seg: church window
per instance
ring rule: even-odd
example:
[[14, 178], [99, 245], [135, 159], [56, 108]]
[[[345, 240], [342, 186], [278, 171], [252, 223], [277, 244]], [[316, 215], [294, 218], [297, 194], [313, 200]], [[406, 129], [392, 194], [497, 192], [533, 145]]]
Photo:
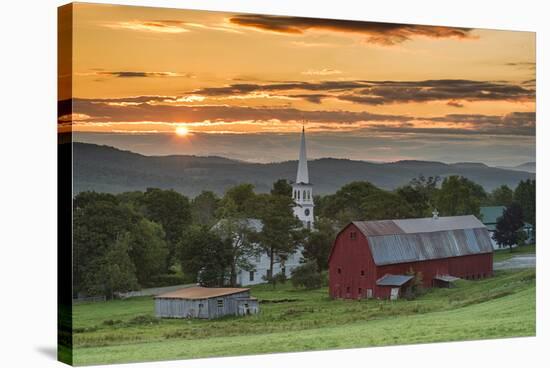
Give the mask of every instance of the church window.
[[306, 200], [306, 192], [304, 189], [303, 194], [303, 199]]
[[297, 195], [298, 193], [297, 198], [299, 201], [300, 197], [300, 191], [297, 191]]
[[249, 281], [254, 281], [254, 271], [250, 271], [249, 276]]

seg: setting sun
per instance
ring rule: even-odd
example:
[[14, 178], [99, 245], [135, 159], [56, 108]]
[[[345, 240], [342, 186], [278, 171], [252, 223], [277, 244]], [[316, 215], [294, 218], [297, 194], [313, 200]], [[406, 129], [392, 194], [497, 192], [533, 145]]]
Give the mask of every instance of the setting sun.
[[180, 126], [175, 129], [175, 133], [179, 136], [184, 136], [188, 134], [189, 132], [188, 128], [183, 126]]

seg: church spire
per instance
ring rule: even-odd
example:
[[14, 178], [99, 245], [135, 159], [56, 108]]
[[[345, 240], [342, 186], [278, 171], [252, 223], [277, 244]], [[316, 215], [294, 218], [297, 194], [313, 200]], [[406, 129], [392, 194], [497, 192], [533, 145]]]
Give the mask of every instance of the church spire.
[[305, 129], [303, 125], [301, 140], [300, 153], [297, 174], [296, 183], [302, 183], [309, 184], [309, 178], [307, 160], [306, 152]]

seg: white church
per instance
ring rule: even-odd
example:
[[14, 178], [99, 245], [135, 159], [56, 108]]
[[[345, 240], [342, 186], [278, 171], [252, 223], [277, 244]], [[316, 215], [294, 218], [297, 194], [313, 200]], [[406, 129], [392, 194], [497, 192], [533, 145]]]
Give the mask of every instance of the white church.
[[[296, 182], [292, 184], [293, 188], [293, 198], [295, 202], [294, 213], [296, 217], [302, 221], [304, 227], [312, 229], [314, 225], [314, 218], [313, 185], [309, 182], [309, 178], [306, 149], [305, 130], [303, 127], [302, 131]], [[253, 266], [254, 271], [240, 270], [237, 271], [237, 283], [243, 286], [265, 283], [264, 276], [267, 276], [270, 268], [270, 261], [267, 253], [263, 253], [255, 257], [248, 260]], [[294, 268], [300, 265], [300, 261], [302, 257], [302, 248], [299, 248], [295, 253], [288, 255], [284, 263], [278, 262], [273, 265], [273, 276], [283, 272], [288, 278]], [[256, 219], [249, 219], [248, 222], [254, 231], [261, 231], [263, 225], [261, 221]]]

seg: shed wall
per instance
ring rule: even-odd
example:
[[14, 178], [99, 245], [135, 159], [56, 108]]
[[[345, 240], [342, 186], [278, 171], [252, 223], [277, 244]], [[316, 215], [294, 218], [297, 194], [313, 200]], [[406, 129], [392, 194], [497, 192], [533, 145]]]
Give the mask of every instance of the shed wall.
[[[155, 313], [157, 317], [166, 318], [208, 318], [206, 319], [218, 318], [227, 315], [238, 315], [238, 307], [236, 300], [240, 298], [245, 298], [249, 297], [249, 290], [244, 292], [205, 299], [193, 299], [159, 298], [155, 298]], [[221, 307], [218, 300], [222, 300]]]

